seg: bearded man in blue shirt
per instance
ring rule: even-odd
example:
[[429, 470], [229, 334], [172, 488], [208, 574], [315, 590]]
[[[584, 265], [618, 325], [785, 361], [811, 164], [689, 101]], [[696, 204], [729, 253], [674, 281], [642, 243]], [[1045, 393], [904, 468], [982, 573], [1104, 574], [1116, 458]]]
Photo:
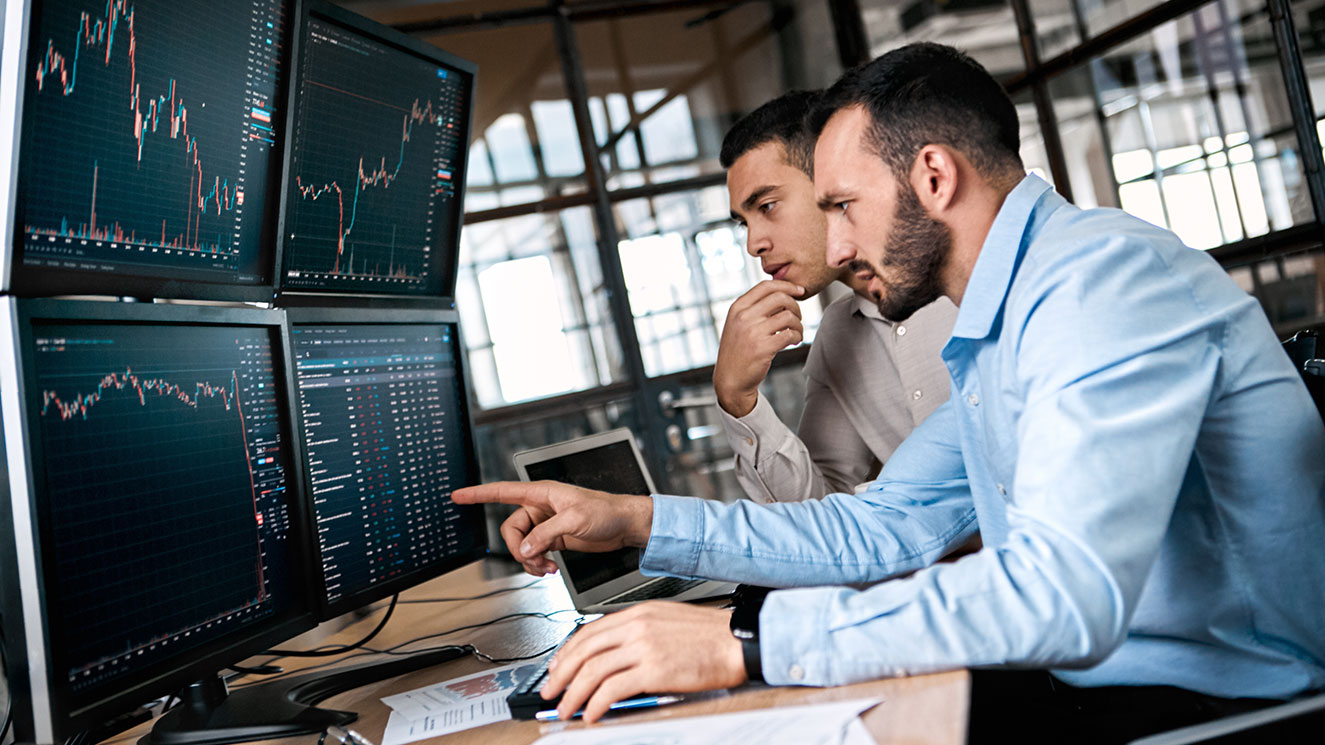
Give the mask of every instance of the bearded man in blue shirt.
[[[604, 618], [583, 629], [559, 652], [545, 695], [564, 693], [559, 713], [601, 717], [610, 702], [644, 691], [681, 691], [728, 687], [760, 674], [771, 684], [827, 685], [964, 667], [977, 668], [971, 734], [1008, 736], [989, 716], [991, 692], [1010, 700], [1018, 740], [1110, 742], [1325, 687], [1325, 427], [1257, 302], [1240, 290], [1208, 255], [1184, 247], [1174, 235], [1116, 210], [1079, 210], [1021, 167], [1016, 112], [1002, 89], [979, 65], [950, 47], [919, 43], [886, 54], [835, 83], [816, 115], [815, 189], [827, 218], [828, 262], [855, 270], [889, 319], [899, 320], [943, 294], [961, 308], [943, 357], [951, 375], [951, 399], [911, 434], [866, 493], [791, 504], [727, 504], [674, 496], [614, 496], [553, 483], [497, 484], [456, 491], [456, 502], [497, 501], [522, 505], [502, 528], [513, 555], [534, 575], [554, 570], [544, 551], [642, 546], [645, 573], [732, 580], [789, 589], [769, 593], [743, 642], [731, 634], [728, 611], [655, 602]], [[979, 530], [985, 548], [953, 563], [935, 563]], [[866, 590], [824, 585], [881, 582]]]

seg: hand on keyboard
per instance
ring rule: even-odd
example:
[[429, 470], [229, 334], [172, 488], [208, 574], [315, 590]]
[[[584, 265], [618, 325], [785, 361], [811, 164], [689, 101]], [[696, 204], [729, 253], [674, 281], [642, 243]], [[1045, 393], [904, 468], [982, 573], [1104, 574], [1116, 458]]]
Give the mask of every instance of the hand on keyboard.
[[566, 719], [583, 708], [585, 722], [595, 722], [607, 712], [611, 703], [649, 691], [687, 693], [737, 686], [747, 679], [740, 644], [729, 631], [730, 611], [655, 600], [615, 613], [584, 625], [555, 655], [543, 693], [562, 697], [557, 707], [559, 718]]

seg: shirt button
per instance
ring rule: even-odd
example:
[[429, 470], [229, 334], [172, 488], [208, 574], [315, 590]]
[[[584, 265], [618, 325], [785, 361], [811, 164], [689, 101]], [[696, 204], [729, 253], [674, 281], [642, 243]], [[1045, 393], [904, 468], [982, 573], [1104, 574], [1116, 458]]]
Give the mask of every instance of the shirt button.
[[904, 336], [907, 330], [905, 326], [899, 324], [896, 328], [896, 334], [899, 336]]
[[998, 491], [1001, 495], [1006, 495], [1006, 489], [1003, 483], [998, 483], [996, 487]]
[[968, 402], [973, 406], [978, 406], [980, 402], [980, 397], [976, 394], [971, 394], [968, 398]]
[[754, 442], [753, 438], [748, 437], [744, 439], [746, 440], [747, 445], [752, 445], [755, 443]]
[[794, 664], [788, 669], [788, 674], [791, 679], [795, 681], [803, 680], [805, 676], [805, 671], [800, 665]]
[[913, 400], [920, 400], [923, 396], [922, 390], [917, 390], [912, 393]]

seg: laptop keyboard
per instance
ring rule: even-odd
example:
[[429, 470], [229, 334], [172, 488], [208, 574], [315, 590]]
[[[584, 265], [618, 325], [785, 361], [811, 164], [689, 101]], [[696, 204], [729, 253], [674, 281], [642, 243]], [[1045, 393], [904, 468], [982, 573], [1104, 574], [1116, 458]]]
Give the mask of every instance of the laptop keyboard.
[[612, 604], [635, 602], [646, 600], [673, 597], [706, 581], [701, 579], [665, 578], [651, 582], [619, 596], [612, 598], [606, 602]]

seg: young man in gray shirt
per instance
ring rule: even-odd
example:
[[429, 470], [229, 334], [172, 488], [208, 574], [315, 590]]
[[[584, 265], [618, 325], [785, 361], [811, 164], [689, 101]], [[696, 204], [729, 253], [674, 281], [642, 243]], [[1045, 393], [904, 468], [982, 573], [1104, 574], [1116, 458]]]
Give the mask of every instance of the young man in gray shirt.
[[[940, 298], [900, 324], [884, 319], [858, 279], [845, 267], [828, 267], [825, 255], [825, 217], [815, 203], [812, 170], [814, 140], [804, 121], [821, 94], [797, 90], [770, 101], [737, 122], [724, 138], [720, 159], [726, 171], [732, 218], [747, 229], [747, 250], [770, 276], [732, 303], [723, 330], [713, 379], [723, 425], [736, 456], [736, 475], [747, 495], [759, 502], [817, 499], [833, 492], [849, 492], [874, 477], [899, 444], [949, 396], [949, 378], [939, 354], [952, 329], [957, 309], [947, 298]], [[797, 434], [781, 421], [758, 390], [777, 352], [802, 340], [803, 330], [797, 301], [812, 298], [836, 280], [851, 286], [854, 293], [831, 304], [824, 312], [806, 364], [806, 398]]]

